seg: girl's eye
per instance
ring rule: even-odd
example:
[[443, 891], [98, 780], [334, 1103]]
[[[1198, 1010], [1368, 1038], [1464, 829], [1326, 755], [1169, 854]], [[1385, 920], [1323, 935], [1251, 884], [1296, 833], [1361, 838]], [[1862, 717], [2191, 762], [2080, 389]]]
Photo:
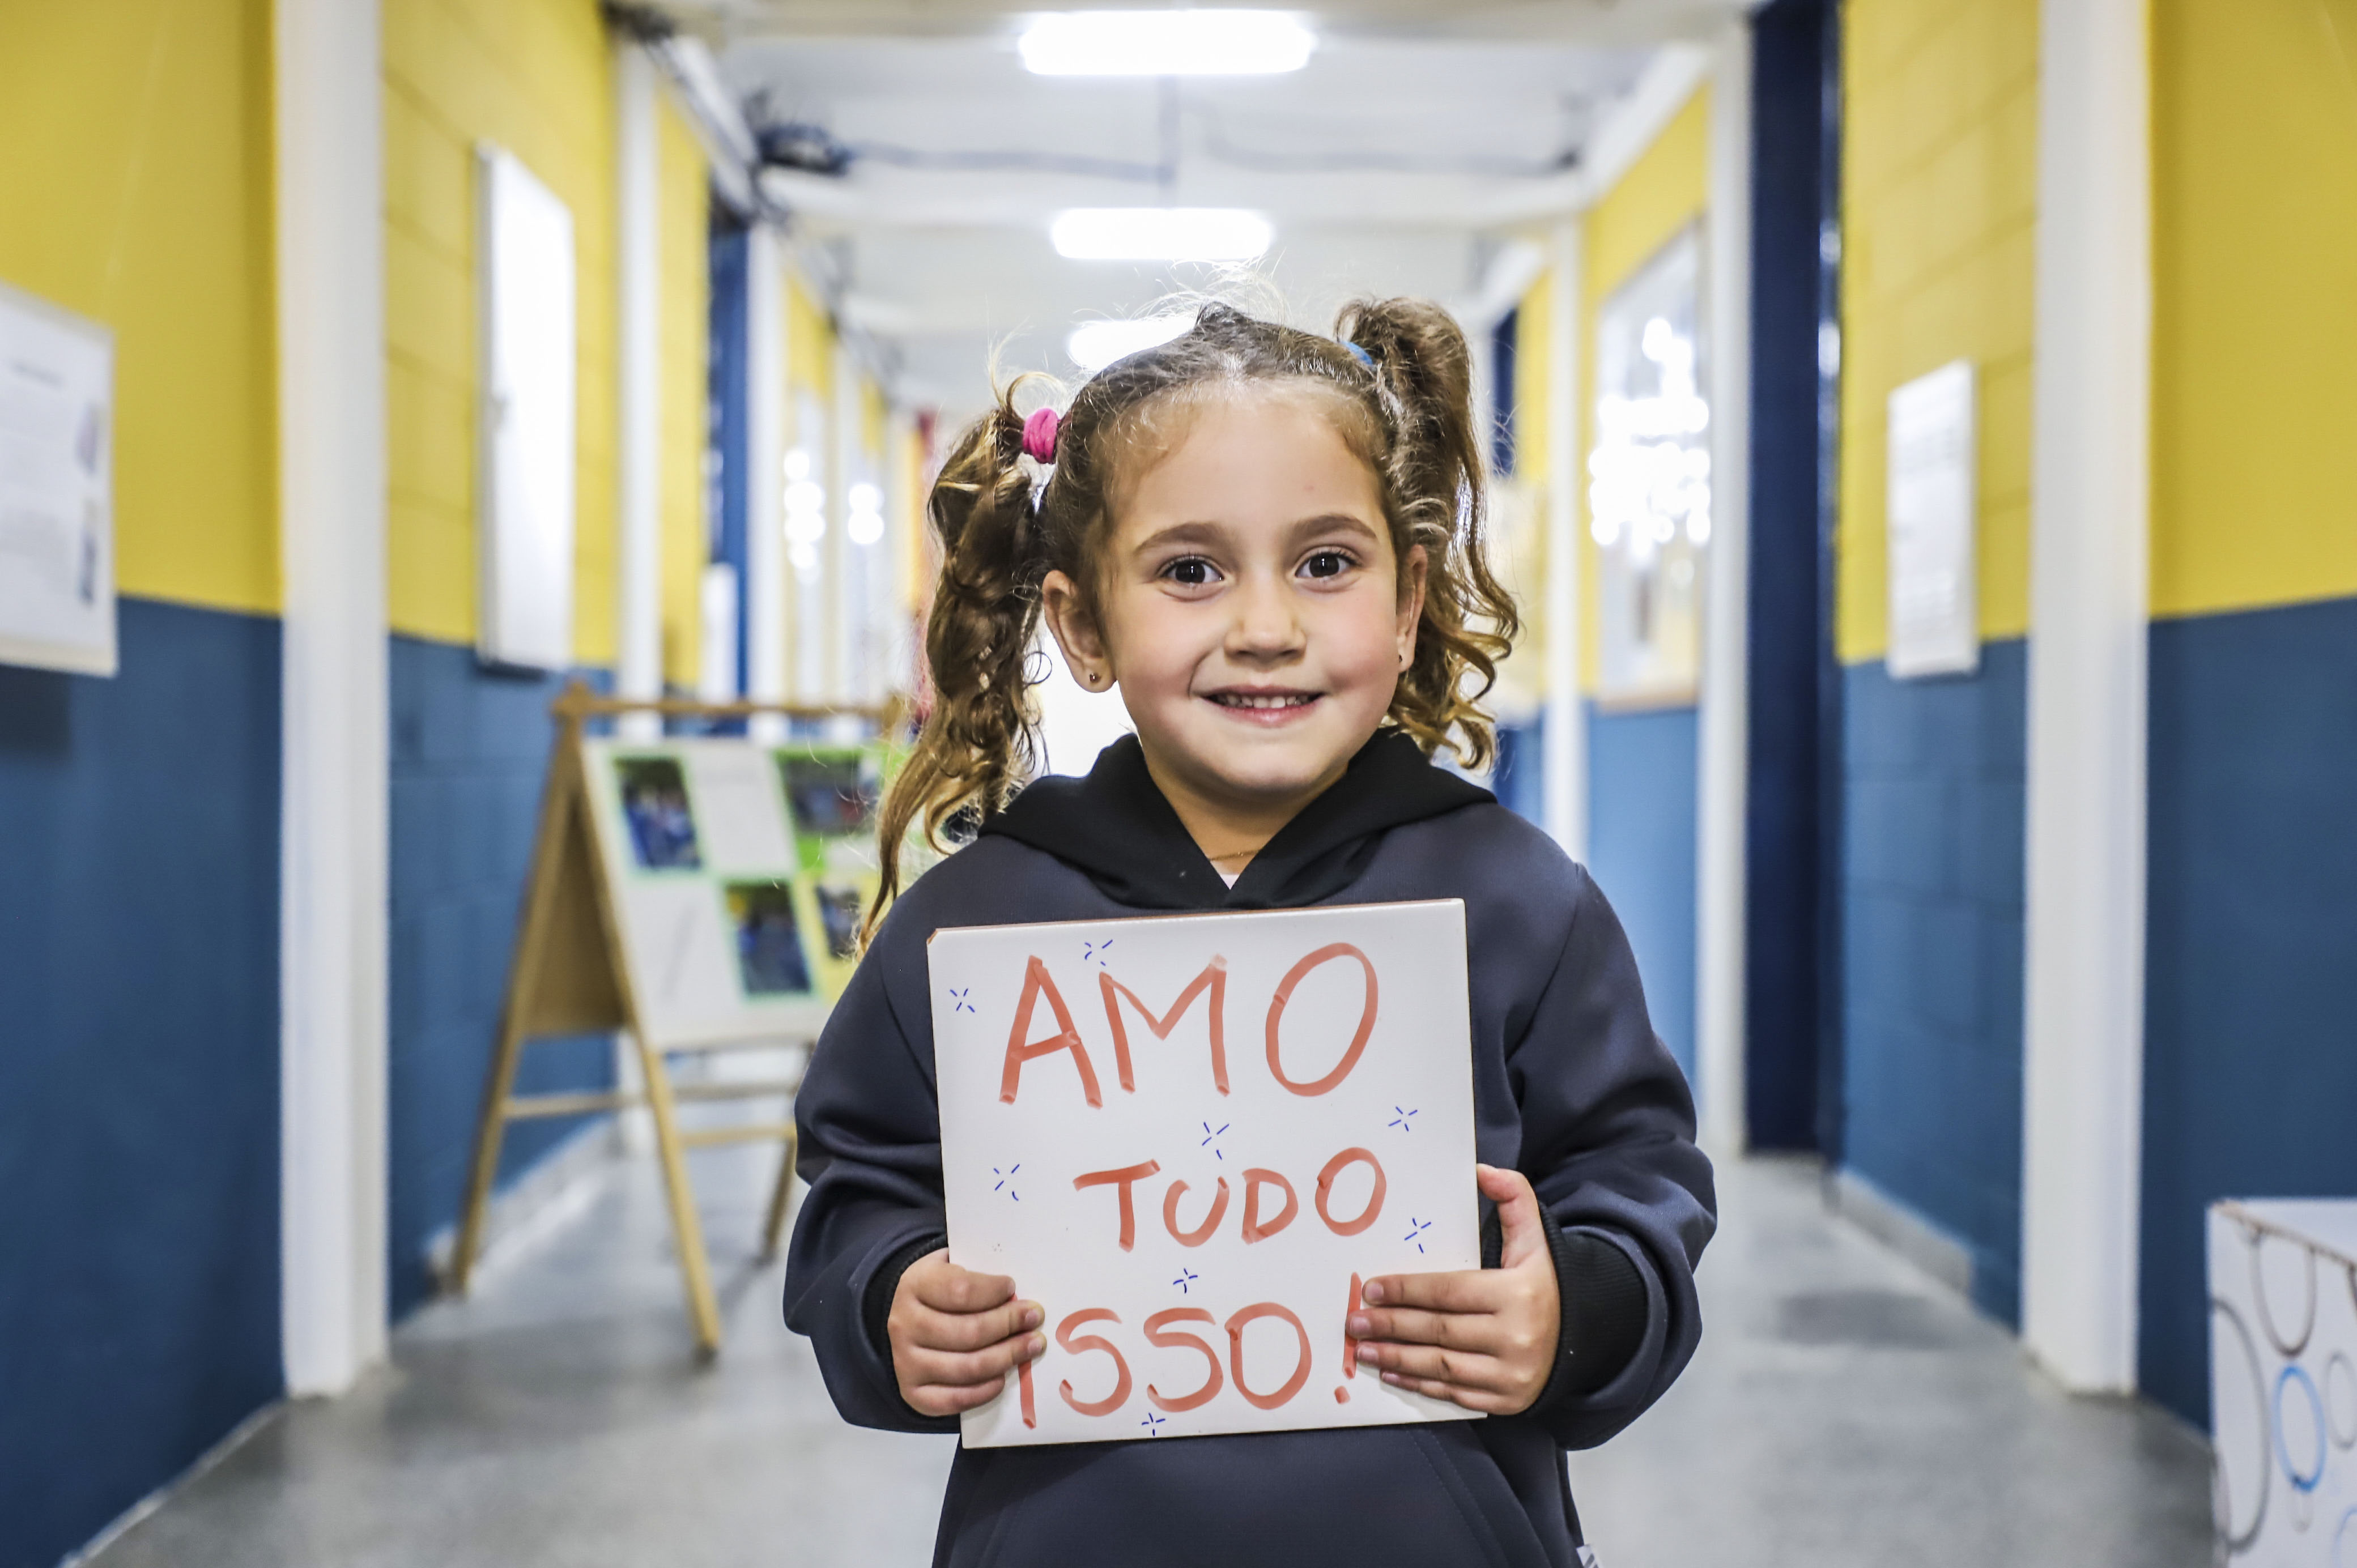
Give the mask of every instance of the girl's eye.
[[1339, 576], [1356, 564], [1355, 559], [1347, 553], [1340, 550], [1322, 550], [1314, 553], [1303, 562], [1302, 571], [1308, 575], [1316, 578]]
[[1183, 585], [1206, 585], [1214, 580], [1214, 569], [1210, 562], [1200, 557], [1184, 557], [1169, 563], [1163, 568], [1162, 575], [1167, 579]]

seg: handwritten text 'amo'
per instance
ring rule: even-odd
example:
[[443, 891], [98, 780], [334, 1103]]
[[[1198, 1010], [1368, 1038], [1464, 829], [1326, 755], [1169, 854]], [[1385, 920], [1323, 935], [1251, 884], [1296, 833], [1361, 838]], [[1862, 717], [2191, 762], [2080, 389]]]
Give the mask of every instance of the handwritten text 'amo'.
[[[1332, 943], [1308, 953], [1288, 970], [1275, 988], [1265, 1014], [1266, 1065], [1277, 1083], [1295, 1095], [1312, 1097], [1326, 1094], [1342, 1082], [1361, 1060], [1376, 1023], [1379, 997], [1375, 968], [1363, 951], [1351, 943]], [[1363, 974], [1363, 999], [1361, 1015], [1349, 1044], [1336, 1066], [1320, 1077], [1302, 1081], [1287, 1074], [1282, 1056], [1281, 1023], [1295, 988], [1318, 966], [1345, 960], [1355, 961]], [[1088, 1106], [1102, 1107], [1103, 1096], [1095, 1068], [1066, 1004], [1041, 958], [1029, 956], [1006, 1047], [999, 1099], [1009, 1105], [1017, 1101], [1025, 1065], [1056, 1053], [1069, 1053]], [[1223, 1096], [1231, 1091], [1225, 1045], [1227, 962], [1216, 955], [1159, 1017], [1127, 986], [1102, 971], [1097, 978], [1113, 1044], [1119, 1086], [1128, 1093], [1135, 1089], [1125, 1001], [1157, 1038], [1166, 1040], [1198, 998], [1207, 999], [1210, 1060], [1214, 1088]], [[1031, 1036], [1035, 1009], [1043, 999], [1052, 1014], [1058, 1032], [1034, 1040]]]

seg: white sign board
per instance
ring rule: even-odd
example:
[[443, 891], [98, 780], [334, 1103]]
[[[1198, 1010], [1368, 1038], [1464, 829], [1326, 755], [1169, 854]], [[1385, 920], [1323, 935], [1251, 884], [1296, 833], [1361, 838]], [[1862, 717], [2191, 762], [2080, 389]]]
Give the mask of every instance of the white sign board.
[[512, 156], [488, 144], [480, 147], [479, 248], [480, 353], [479, 488], [479, 656], [488, 662], [560, 671], [574, 663], [573, 619], [576, 451], [576, 274], [573, 220], [563, 201]]
[[931, 939], [930, 968], [950, 1255], [961, 1266], [1007, 1276], [1045, 1308], [1048, 1351], [995, 1400], [963, 1417], [963, 1441], [974, 1447], [1469, 1419], [1472, 1412], [1387, 1386], [1356, 1367], [1344, 1326], [1363, 1280], [1385, 1273], [1478, 1268], [1480, 1253], [1463, 906], [1457, 901], [941, 930]]
[[112, 502], [112, 336], [105, 328], [0, 285], [0, 662], [101, 675], [115, 673], [116, 651]]
[[2219, 1561], [2244, 1568], [2338, 1568], [2357, 1562], [2357, 1199], [2276, 1199], [2216, 1203], [2208, 1217], [2212, 1412], [2215, 1465], [2212, 1498]]
[[1894, 390], [1888, 400], [1887, 495], [1889, 622], [1888, 671], [1894, 679], [1969, 671], [1977, 668], [1979, 648], [1975, 560], [1976, 452], [1975, 376], [1972, 362], [1958, 360]]

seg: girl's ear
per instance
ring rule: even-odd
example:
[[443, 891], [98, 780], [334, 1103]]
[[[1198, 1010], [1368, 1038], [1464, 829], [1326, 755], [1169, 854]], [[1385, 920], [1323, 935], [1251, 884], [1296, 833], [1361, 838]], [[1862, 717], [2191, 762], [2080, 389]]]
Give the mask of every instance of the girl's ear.
[[1096, 621], [1083, 601], [1077, 584], [1061, 570], [1050, 570], [1041, 582], [1041, 601], [1045, 618], [1074, 677], [1086, 688], [1102, 691], [1109, 688], [1114, 679], [1109, 654]]
[[1395, 631], [1399, 667], [1405, 671], [1414, 661], [1417, 631], [1424, 606], [1428, 561], [1425, 545], [1414, 544], [1401, 559], [1399, 604]]

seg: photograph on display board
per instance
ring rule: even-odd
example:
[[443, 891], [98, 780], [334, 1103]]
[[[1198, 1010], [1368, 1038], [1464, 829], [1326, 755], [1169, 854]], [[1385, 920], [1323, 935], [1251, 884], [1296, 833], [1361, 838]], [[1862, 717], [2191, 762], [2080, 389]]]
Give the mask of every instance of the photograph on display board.
[[829, 956], [837, 961], [855, 961], [858, 955], [858, 935], [866, 900], [866, 891], [855, 883], [822, 882], [816, 886], [816, 897]]
[[625, 757], [615, 758], [616, 779], [636, 865], [641, 870], [696, 870], [703, 865], [694, 817], [681, 763], [671, 757]]
[[840, 837], [872, 832], [881, 789], [866, 757], [856, 751], [818, 754], [784, 752], [777, 756], [780, 779], [798, 832], [811, 837]]
[[740, 980], [748, 997], [809, 993], [812, 989], [811, 971], [802, 948], [791, 883], [784, 878], [726, 883], [724, 895], [730, 928], [734, 934]]

